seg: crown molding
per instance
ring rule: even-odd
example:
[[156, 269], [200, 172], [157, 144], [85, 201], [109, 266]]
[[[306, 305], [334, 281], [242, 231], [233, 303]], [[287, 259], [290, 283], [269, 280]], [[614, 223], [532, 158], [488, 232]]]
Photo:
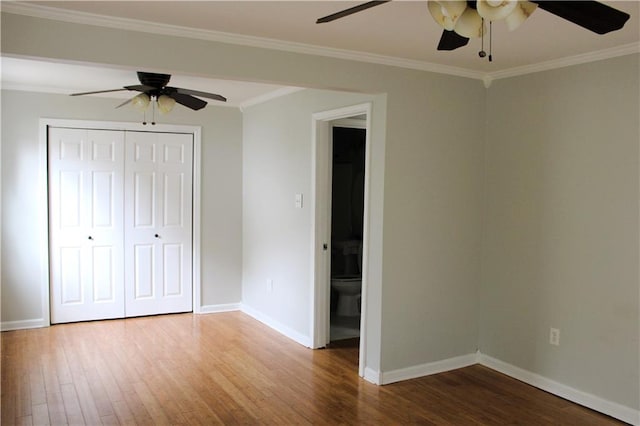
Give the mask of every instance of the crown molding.
[[[508, 69], [489, 73], [428, 62], [336, 48], [332, 48], [274, 39], [164, 24], [125, 18], [113, 17], [82, 12], [59, 9], [35, 4], [4, 0], [0, 2], [0, 10], [3, 12], [59, 21], [164, 35], [182, 37], [216, 42], [320, 56], [430, 72], [480, 80], [488, 90], [494, 80], [518, 76], [591, 62], [632, 54], [640, 53], [640, 41], [608, 49]], [[251, 102], [245, 102], [241, 107], [251, 106]]]
[[488, 80], [489, 84], [493, 80], [512, 77], [571, 66], [592, 62], [623, 56], [640, 53], [640, 41], [611, 48], [572, 56], [558, 59], [504, 70], [486, 74], [485, 79], [485, 85]]

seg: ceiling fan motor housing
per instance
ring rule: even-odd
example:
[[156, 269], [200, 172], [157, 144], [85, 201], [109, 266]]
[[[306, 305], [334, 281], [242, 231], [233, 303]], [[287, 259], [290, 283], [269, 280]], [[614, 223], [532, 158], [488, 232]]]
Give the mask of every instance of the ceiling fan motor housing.
[[141, 72], [137, 72], [138, 77], [141, 84], [147, 86], [153, 87], [159, 89], [165, 87], [169, 82], [171, 75], [165, 74], [161, 74]]

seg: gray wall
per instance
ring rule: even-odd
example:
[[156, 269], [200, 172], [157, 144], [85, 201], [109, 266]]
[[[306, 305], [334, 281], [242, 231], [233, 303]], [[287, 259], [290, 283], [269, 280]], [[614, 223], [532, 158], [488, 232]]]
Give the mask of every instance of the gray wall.
[[[323, 91], [310, 89], [244, 110], [243, 175], [243, 304], [264, 316], [291, 329], [303, 339], [310, 339], [311, 322], [310, 303], [313, 288], [310, 279], [311, 264], [312, 196], [312, 114], [337, 108], [372, 102], [372, 132], [370, 149], [375, 153], [372, 157], [372, 182], [371, 189], [374, 211], [382, 210], [384, 151], [385, 98], [380, 95], [376, 96], [332, 91]], [[295, 208], [293, 196], [297, 193], [303, 193], [303, 209]], [[368, 327], [368, 332], [373, 334], [372, 339], [379, 341], [379, 327]], [[373, 311], [372, 324], [379, 324], [378, 309]], [[273, 291], [268, 291], [266, 284], [268, 278], [273, 279]]]
[[[62, 118], [86, 120], [131, 122], [143, 117], [129, 108], [114, 109], [117, 100], [91, 97], [75, 98], [59, 95], [4, 90], [2, 94], [2, 167], [2, 322], [33, 320], [43, 317], [41, 306], [41, 276], [47, 273], [40, 261], [40, 248], [44, 237], [41, 226], [42, 210], [39, 176], [40, 158], [40, 118]], [[202, 126], [202, 154], [201, 241], [201, 297], [203, 305], [214, 305], [240, 302], [240, 291], [242, 252], [241, 238], [241, 207], [242, 116], [238, 108], [208, 107], [196, 113], [177, 106], [171, 114], [158, 117], [158, 122]]]
[[[484, 238], [479, 347], [483, 353], [572, 387], [633, 408], [639, 408], [639, 304], [638, 247], [639, 225], [639, 75], [638, 56], [634, 55], [584, 65], [496, 81], [488, 92]], [[549, 345], [549, 327], [561, 329], [561, 346]]]
[[485, 89], [479, 81], [461, 79], [457, 81], [427, 74], [419, 79], [405, 79], [400, 97], [389, 98], [387, 153], [385, 167], [384, 257], [382, 307], [383, 371], [389, 371], [475, 352], [477, 347], [478, 285], [480, 267], [483, 143]]

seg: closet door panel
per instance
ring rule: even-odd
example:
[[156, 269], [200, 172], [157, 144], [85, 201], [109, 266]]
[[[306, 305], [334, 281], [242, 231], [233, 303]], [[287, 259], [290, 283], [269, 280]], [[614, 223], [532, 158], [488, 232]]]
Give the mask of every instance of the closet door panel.
[[81, 265], [82, 265], [82, 247], [60, 247], [56, 254], [59, 260], [58, 266], [59, 274], [59, 288], [60, 295], [56, 294], [53, 296], [59, 296], [59, 303], [64, 306], [65, 305], [82, 304], [83, 300], [83, 281]]
[[185, 204], [189, 198], [185, 192], [185, 176], [181, 173], [166, 173], [164, 176], [163, 211], [163, 227], [184, 227]]
[[133, 282], [133, 296], [134, 300], [149, 299], [154, 299], [154, 294], [155, 264], [154, 245], [146, 244], [136, 244], [133, 248], [134, 255], [133, 262], [134, 271]]
[[122, 284], [122, 282], [116, 282], [114, 274], [117, 268], [114, 248], [109, 246], [94, 246], [92, 249], [92, 265], [93, 303], [114, 303], [118, 291], [117, 286]]
[[137, 271], [132, 274], [127, 273], [125, 289], [126, 297], [126, 316], [133, 316], [192, 311], [192, 276], [191, 272], [192, 256], [191, 248], [192, 244], [192, 135], [137, 132], [127, 132], [126, 138], [125, 191], [125, 249], [126, 269]]
[[155, 203], [156, 183], [156, 176], [155, 172], [135, 172], [133, 175], [133, 226], [136, 229], [155, 229], [156, 225]]
[[124, 132], [56, 128], [49, 128], [49, 167], [51, 310], [51, 322], [56, 323], [124, 317], [123, 263], [123, 188]]
[[163, 295], [166, 297], [171, 297], [182, 296], [185, 292], [185, 287], [186, 285], [182, 272], [185, 266], [183, 263], [183, 244], [164, 244], [163, 249], [163, 264], [164, 268], [163, 273]]

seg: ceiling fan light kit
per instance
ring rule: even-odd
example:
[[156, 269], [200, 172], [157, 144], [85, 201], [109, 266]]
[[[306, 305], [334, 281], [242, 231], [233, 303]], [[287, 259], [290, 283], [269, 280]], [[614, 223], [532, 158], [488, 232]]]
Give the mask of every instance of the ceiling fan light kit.
[[144, 93], [142, 93], [138, 95], [131, 99], [131, 103], [132, 107], [142, 112], [146, 110], [149, 105], [151, 100], [149, 96]]
[[161, 95], [156, 100], [159, 112], [162, 114], [166, 114], [172, 111], [176, 103], [176, 100], [166, 95]]
[[427, 3], [429, 11], [434, 20], [441, 26], [447, 30], [452, 31], [455, 27], [458, 20], [466, 9], [466, 0], [464, 1], [430, 1]]
[[505, 18], [505, 22], [510, 32], [518, 28], [537, 8], [537, 4], [533, 3], [529, 1], [519, 1], [514, 11]]
[[499, 1], [495, 0], [477, 0], [474, 7], [468, 5], [467, 0], [440, 1], [429, 0], [428, 7], [434, 20], [446, 30], [453, 31], [467, 38], [478, 38], [486, 33], [486, 28], [482, 24], [483, 19], [490, 22], [505, 20], [510, 31], [520, 26], [536, 9], [537, 5], [529, 1], [512, 0]]
[[474, 10], [470, 8], [467, 8], [460, 17], [455, 26], [454, 31], [461, 36], [468, 38], [480, 38], [486, 31], [484, 27], [484, 23], [482, 17]]
[[[489, 22], [489, 36], [491, 40], [492, 24], [495, 21], [505, 20], [510, 31], [519, 27], [535, 10], [537, 6], [529, 1], [513, 0], [478, 0], [472, 3], [465, 0], [455, 0], [443, 1], [429, 0], [428, 5], [429, 11], [434, 20], [447, 31], [453, 31], [465, 39], [476, 38], [482, 38], [482, 45], [479, 55], [482, 59], [488, 55], [484, 50], [484, 37], [487, 32], [485, 21]], [[487, 58], [492, 61], [491, 47]]]
[[490, 21], [496, 21], [504, 19], [514, 11], [517, 5], [518, 1], [512, 0], [501, 1], [487, 0], [477, 0], [476, 6], [478, 14], [483, 18]]
[[[604, 34], [621, 29], [631, 15], [594, 0], [432, 0], [428, 0], [427, 7], [433, 19], [443, 30], [437, 49], [441, 51], [455, 50], [468, 44], [469, 38], [482, 38], [482, 45], [479, 55], [482, 59], [488, 55], [484, 50], [484, 37], [487, 33], [485, 21], [489, 22], [489, 47], [491, 43], [492, 22], [504, 20], [510, 31], [516, 30], [538, 8], [598, 34]], [[331, 22], [391, 1], [392, 0], [378, 0], [367, 2], [318, 19], [316, 24]], [[490, 46], [488, 59], [492, 61]]]

